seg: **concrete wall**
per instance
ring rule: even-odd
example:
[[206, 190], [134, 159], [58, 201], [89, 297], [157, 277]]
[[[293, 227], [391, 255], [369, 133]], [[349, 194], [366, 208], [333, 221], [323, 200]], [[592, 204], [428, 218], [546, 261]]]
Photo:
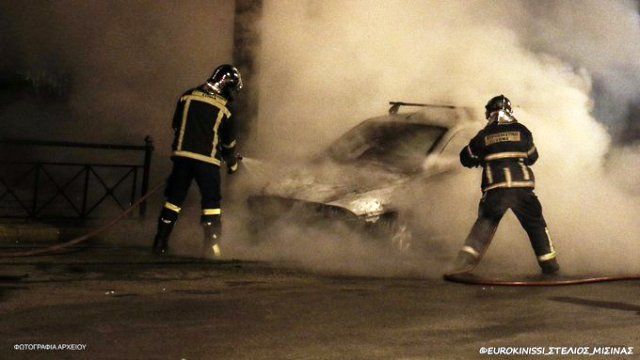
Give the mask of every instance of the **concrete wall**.
[[145, 135], [151, 135], [155, 140], [159, 154], [168, 153], [172, 134], [169, 126], [176, 99], [183, 90], [201, 83], [218, 63], [232, 62], [235, 1], [228, 0], [174, 1], [102, 1], [63, 0], [22, 2], [6, 1], [0, 2], [0, 72], [17, 73], [44, 78], [54, 82], [70, 79], [68, 99], [64, 101], [45, 101], [26, 96], [4, 100], [0, 106], [0, 135], [4, 136], [125, 143], [141, 142]]

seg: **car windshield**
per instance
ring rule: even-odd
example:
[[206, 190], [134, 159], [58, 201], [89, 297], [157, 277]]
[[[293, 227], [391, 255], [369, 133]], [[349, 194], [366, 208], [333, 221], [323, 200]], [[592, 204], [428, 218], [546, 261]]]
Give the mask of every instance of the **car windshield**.
[[371, 162], [401, 170], [410, 170], [419, 165], [438, 140], [445, 132], [446, 128], [423, 124], [411, 123], [399, 121], [384, 121], [368, 120], [350, 130], [334, 142], [329, 149], [330, 156], [337, 161], [349, 163], [358, 162]]

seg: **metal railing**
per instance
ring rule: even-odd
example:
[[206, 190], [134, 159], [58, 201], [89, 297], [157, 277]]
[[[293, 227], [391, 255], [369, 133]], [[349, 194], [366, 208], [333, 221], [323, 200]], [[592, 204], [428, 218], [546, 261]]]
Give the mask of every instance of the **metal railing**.
[[[9, 213], [0, 213], [0, 218], [41, 219], [45, 218], [76, 219], [86, 219], [95, 215], [108, 200], [120, 210], [124, 210], [131, 204], [148, 192], [151, 162], [153, 150], [153, 141], [148, 135], [144, 141], [144, 145], [124, 145], [18, 139], [7, 139], [0, 141], [2, 145], [34, 148], [39, 147], [87, 149], [121, 151], [136, 151], [143, 152], [142, 162], [127, 163], [56, 161], [37, 160], [33, 161], [10, 160], [0, 162], [0, 209], [10, 209]], [[146, 204], [142, 203], [138, 213], [140, 219], [146, 216]], [[126, 197], [121, 194], [127, 184]], [[54, 208], [56, 201], [58, 206]]]

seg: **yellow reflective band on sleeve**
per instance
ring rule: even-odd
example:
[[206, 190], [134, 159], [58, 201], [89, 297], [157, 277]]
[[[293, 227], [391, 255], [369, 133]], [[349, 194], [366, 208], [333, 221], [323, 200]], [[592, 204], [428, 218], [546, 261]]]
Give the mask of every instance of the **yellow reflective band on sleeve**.
[[486, 161], [501, 159], [514, 158], [526, 158], [528, 157], [527, 153], [523, 152], [500, 152], [502, 153], [497, 153], [486, 156], [484, 159]]
[[531, 155], [536, 151], [536, 147], [534, 146], [533, 145], [531, 149], [527, 151], [527, 155]]
[[164, 204], [164, 208], [166, 208], [177, 213], [179, 213], [181, 210], [181, 208], [169, 202], [167, 202]]
[[231, 171], [236, 171], [238, 168], [238, 163], [236, 163], [231, 166], [230, 167]]
[[236, 146], [236, 140], [234, 140], [228, 144], [222, 144], [222, 147], [227, 149], [234, 148], [232, 147]]
[[202, 211], [203, 215], [220, 215], [221, 213], [221, 209], [217, 208], [218, 209], [203, 209]]
[[551, 260], [557, 257], [555, 251], [553, 251], [549, 253], [544, 255], [540, 256], [537, 258], [539, 262], [542, 262]]
[[470, 246], [463, 246], [461, 250], [462, 251], [466, 252], [477, 258], [480, 256], [480, 253]]

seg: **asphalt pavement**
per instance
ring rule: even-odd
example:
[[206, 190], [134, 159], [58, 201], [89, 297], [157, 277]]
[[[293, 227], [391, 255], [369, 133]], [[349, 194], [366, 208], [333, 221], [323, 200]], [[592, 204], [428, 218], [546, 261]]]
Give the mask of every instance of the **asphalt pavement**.
[[[62, 255], [15, 259], [0, 259], [0, 359], [47, 359], [51, 358], [92, 359], [459, 359], [495, 357], [480, 351], [496, 351], [500, 347], [545, 347], [547, 352], [572, 347], [634, 347], [632, 356], [588, 356], [592, 358], [637, 358], [640, 351], [640, 282], [625, 282], [550, 288], [515, 288], [472, 286], [448, 283], [439, 279], [354, 277], [299, 270], [293, 264], [234, 261], [206, 261], [180, 257], [157, 258], [144, 249], [104, 246]], [[74, 345], [76, 350], [46, 350], [45, 346]], [[575, 354], [543, 358], [584, 358]]]

